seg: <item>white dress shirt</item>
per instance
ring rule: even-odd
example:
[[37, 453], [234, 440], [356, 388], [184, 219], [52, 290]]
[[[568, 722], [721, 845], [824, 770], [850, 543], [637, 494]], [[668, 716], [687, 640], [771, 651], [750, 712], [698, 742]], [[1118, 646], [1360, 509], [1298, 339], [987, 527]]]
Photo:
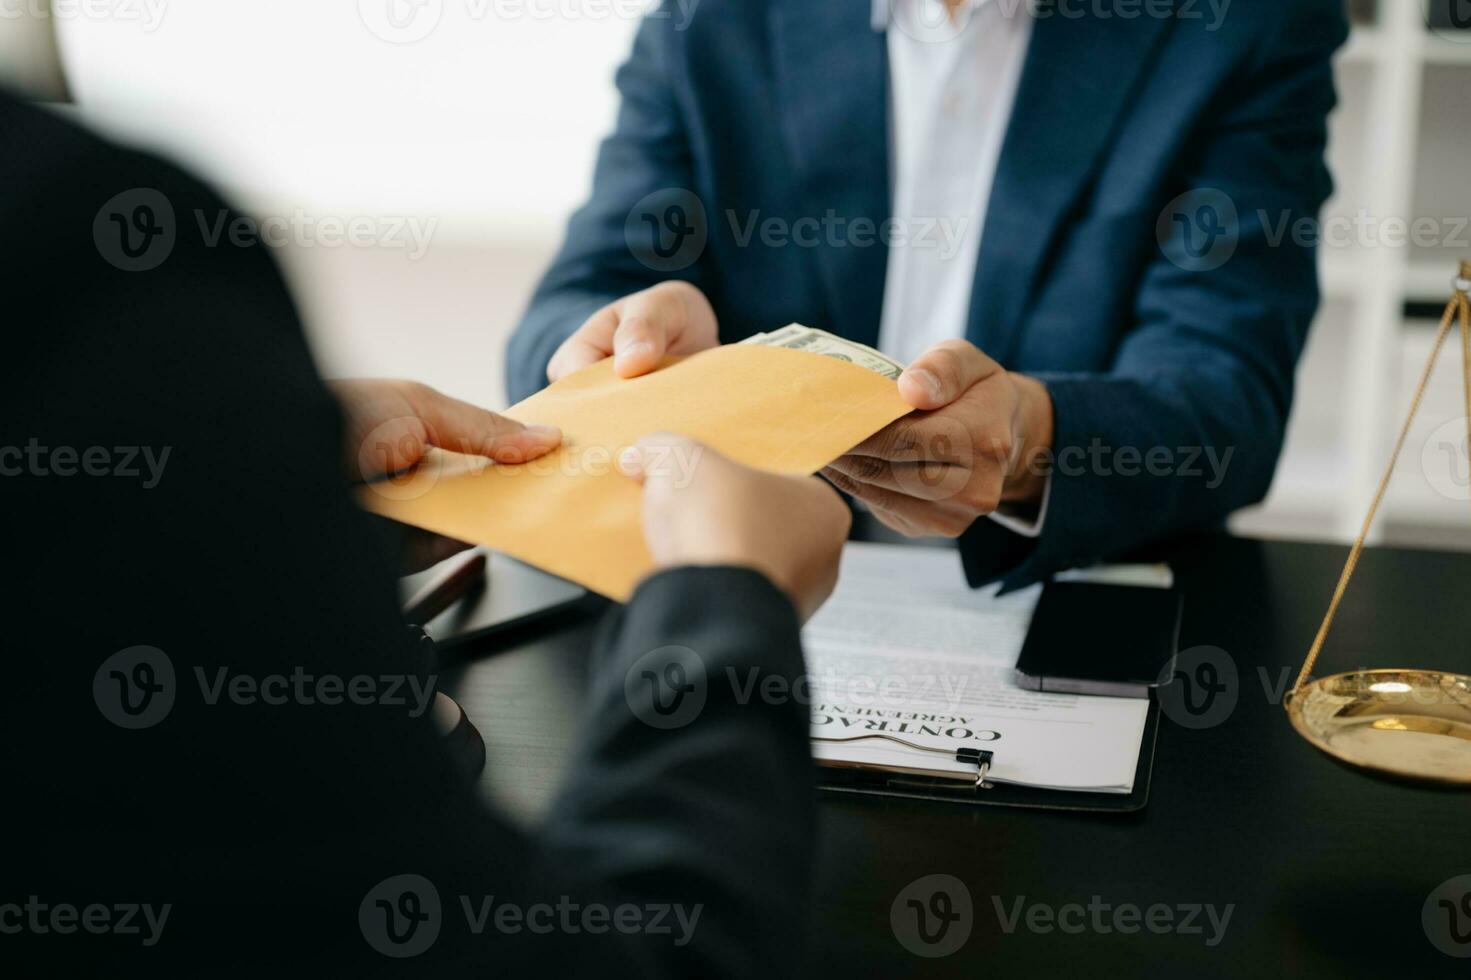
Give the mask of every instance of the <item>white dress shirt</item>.
[[[938, 341], [965, 337], [981, 238], [1005, 134], [1010, 121], [1033, 26], [1028, 4], [998, 0], [963, 0], [952, 19], [942, 0], [874, 0], [874, 28], [886, 31], [891, 97], [893, 234], [890, 240], [879, 339], [880, 350], [906, 365]], [[991, 515], [1013, 531], [1031, 536], [1039, 534], [1046, 503], [1046, 494], [1035, 521]]]

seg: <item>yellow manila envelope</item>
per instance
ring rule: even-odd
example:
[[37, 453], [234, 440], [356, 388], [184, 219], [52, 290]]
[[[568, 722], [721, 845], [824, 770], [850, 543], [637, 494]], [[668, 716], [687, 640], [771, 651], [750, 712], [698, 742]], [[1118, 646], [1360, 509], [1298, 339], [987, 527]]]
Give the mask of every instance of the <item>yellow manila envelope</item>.
[[617, 377], [610, 358], [564, 378], [503, 413], [518, 421], [560, 426], [564, 445], [541, 459], [518, 465], [497, 465], [480, 458], [435, 449], [414, 471], [362, 488], [359, 496], [366, 509], [394, 520], [499, 551], [623, 602], [653, 566], [642, 536], [640, 487], [617, 469], [618, 452], [650, 433], [665, 431], [687, 435], [744, 464], [774, 472], [810, 475], [912, 408], [899, 397], [896, 381], [851, 363], [805, 351], [748, 344], [721, 346], [683, 359], [669, 358], [659, 370], [632, 380]]

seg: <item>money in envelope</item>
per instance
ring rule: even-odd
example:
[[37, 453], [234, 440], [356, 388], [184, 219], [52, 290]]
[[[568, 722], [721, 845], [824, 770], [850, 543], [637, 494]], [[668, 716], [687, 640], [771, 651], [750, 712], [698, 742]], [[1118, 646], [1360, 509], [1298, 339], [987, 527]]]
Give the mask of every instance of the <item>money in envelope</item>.
[[903, 367], [875, 350], [815, 329], [794, 325], [684, 358], [668, 358], [657, 371], [631, 380], [616, 376], [610, 358], [560, 380], [503, 413], [519, 421], [560, 426], [564, 444], [543, 458], [518, 465], [496, 465], [486, 459], [435, 449], [416, 469], [361, 488], [360, 500], [372, 513], [498, 551], [622, 602], [654, 565], [642, 539], [640, 487], [617, 469], [618, 453], [648, 434], [664, 431], [686, 435], [741, 463], [772, 472], [812, 474], [911, 409], [898, 395], [896, 380]]

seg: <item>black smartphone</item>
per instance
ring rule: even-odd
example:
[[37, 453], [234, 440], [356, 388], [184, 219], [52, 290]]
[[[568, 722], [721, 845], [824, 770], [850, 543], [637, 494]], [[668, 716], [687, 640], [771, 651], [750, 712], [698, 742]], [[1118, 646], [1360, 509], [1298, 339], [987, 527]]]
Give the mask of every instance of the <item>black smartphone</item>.
[[1036, 691], [1142, 698], [1169, 677], [1177, 649], [1183, 597], [1178, 589], [1071, 582], [1051, 582], [1044, 586], [1016, 665], [1016, 680], [1020, 687]]

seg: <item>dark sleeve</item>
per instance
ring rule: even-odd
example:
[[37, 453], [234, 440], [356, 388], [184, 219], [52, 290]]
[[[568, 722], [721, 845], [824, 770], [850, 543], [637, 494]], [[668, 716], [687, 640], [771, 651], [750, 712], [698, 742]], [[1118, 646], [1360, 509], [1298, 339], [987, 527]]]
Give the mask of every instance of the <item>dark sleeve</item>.
[[545, 831], [547, 843], [569, 863], [621, 892], [701, 910], [695, 944], [670, 952], [666, 965], [674, 976], [781, 976], [798, 968], [806, 916], [815, 814], [802, 658], [794, 609], [769, 581], [751, 570], [686, 569], [655, 575], [640, 587], [631, 605], [609, 624], [590, 698], [591, 716], [580, 757], [581, 778], [568, 782]]
[[546, 368], [554, 352], [592, 313], [613, 300], [666, 280], [679, 279], [702, 285], [703, 263], [678, 251], [667, 259], [657, 254], [644, 214], [659, 222], [673, 205], [682, 220], [704, 222], [703, 210], [691, 204], [695, 189], [688, 137], [677, 101], [679, 67], [677, 19], [663, 9], [640, 24], [630, 56], [615, 77], [620, 101], [614, 132], [600, 146], [589, 200], [570, 218], [563, 244], [535, 292], [508, 345], [506, 385], [508, 397], [514, 404], [546, 385]]
[[[700, 651], [712, 677], [730, 668], [793, 676], [802, 669], [790, 603], [755, 574], [728, 569], [666, 573], [645, 584], [602, 645], [584, 749], [567, 772], [568, 789], [547, 825], [518, 829], [485, 806], [444, 757], [425, 712], [438, 678], [423, 671], [397, 611], [391, 548], [347, 494], [338, 411], [317, 375], [280, 275], [265, 248], [208, 243], [197, 228], [238, 217], [200, 183], [155, 159], [118, 151], [45, 115], [0, 99], [0, 224], [14, 320], [0, 393], [0, 446], [27, 451], [1, 455], [0, 504], [14, 586], [1, 597], [9, 678], [0, 688], [0, 741], [26, 750], [6, 753], [0, 776], [17, 808], [0, 901], [146, 903], [171, 909], [156, 945], [136, 934], [6, 935], [7, 949], [32, 948], [71, 976], [146, 966], [150, 975], [289, 973], [567, 975], [738, 975], [750, 964], [780, 964], [799, 917], [781, 918], [806, 890], [812, 807], [801, 709], [791, 704], [740, 709], [713, 688], [701, 715], [677, 733], [645, 728], [615, 692], [642, 650], [667, 644]], [[405, 960], [382, 955], [370, 937], [391, 910], [428, 910], [430, 902], [401, 905], [403, 875], [433, 888], [436, 929], [428, 948]], [[139, 228], [167, 225], [173, 240], [156, 265], [127, 272], [109, 219], [118, 194], [140, 256]], [[609, 909], [665, 903], [664, 931], [566, 926], [561, 907]], [[551, 911], [551, 932], [500, 929], [479, 915], [486, 903]], [[134, 705], [163, 705], [163, 714], [133, 725], [116, 696], [124, 679]], [[151, 651], [146, 678], [112, 658], [141, 647]], [[673, 904], [698, 917], [682, 932]]]
[[[1007, 587], [1021, 587], [1066, 567], [1090, 564], [1185, 530], [1220, 523], [1231, 512], [1265, 497], [1280, 453], [1293, 394], [1294, 371], [1319, 301], [1314, 247], [1289, 233], [1298, 221], [1316, 219], [1333, 186], [1325, 162], [1326, 120], [1336, 101], [1330, 58], [1348, 32], [1339, 5], [1286, 3], [1276, 30], [1215, 111], [1178, 177], [1178, 192], [1198, 191], [1178, 208], [1182, 219], [1140, 281], [1130, 330], [1106, 375], [1037, 373], [1047, 385], [1056, 412], [1051, 500], [1041, 536], [1033, 542], [981, 520], [960, 539], [967, 574], [974, 585], [1001, 577]], [[1199, 219], [1210, 221], [1218, 216], [1235, 253], [1203, 253]]]

